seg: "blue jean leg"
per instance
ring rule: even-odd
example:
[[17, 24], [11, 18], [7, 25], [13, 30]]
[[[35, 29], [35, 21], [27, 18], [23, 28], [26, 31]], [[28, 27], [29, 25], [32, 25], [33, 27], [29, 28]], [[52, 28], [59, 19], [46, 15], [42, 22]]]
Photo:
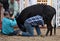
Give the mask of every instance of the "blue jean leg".
[[35, 28], [38, 35], [41, 35], [41, 31], [39, 27], [37, 25]]
[[[22, 33], [23, 36], [33, 36], [34, 35], [34, 27], [32, 27], [32, 25], [26, 22], [24, 24], [25, 27], [26, 27], [27, 32], [24, 32]], [[28, 33], [27, 32], [28, 32]]]

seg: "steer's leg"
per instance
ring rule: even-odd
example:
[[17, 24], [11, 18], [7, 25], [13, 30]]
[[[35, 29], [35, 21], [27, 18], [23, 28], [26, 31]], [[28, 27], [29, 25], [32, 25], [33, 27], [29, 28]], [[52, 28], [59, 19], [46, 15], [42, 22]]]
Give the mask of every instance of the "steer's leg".
[[52, 27], [50, 23], [48, 24], [47, 25], [47, 30], [46, 35], [47, 37], [50, 30], [50, 37], [52, 34]]
[[47, 28], [46, 36], [48, 36], [49, 30], [49, 28]]
[[46, 35], [47, 37], [50, 30], [49, 24], [47, 24], [47, 30]]
[[53, 28], [50, 22], [49, 26], [50, 32], [50, 36], [52, 36], [52, 30]]
[[56, 23], [54, 26], [54, 35], [56, 35]]
[[50, 36], [52, 36], [52, 26], [50, 29]]

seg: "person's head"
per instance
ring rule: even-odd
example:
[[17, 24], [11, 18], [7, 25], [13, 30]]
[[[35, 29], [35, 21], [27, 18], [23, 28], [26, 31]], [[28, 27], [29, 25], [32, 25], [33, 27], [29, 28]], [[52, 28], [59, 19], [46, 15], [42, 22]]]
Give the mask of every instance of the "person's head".
[[13, 16], [12, 12], [10, 11], [5, 11], [4, 14], [5, 17], [9, 18]]
[[5, 11], [4, 14], [4, 16], [9, 18], [10, 16], [8, 11]]
[[13, 5], [14, 1], [14, 0], [10, 0], [10, 1]]

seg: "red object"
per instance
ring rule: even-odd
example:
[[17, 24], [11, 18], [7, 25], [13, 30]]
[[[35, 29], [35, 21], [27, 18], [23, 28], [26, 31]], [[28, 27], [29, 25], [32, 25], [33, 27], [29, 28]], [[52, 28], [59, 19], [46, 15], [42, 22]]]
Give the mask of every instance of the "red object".
[[0, 20], [0, 30], [2, 27], [2, 22]]

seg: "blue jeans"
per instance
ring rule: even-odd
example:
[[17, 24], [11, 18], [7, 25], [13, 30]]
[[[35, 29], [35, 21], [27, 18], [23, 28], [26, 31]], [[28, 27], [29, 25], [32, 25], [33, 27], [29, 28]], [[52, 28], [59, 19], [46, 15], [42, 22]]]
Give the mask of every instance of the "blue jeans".
[[[27, 31], [28, 32], [24, 32], [23, 31], [22, 36], [33, 36], [34, 34], [34, 27], [30, 24], [26, 22], [25, 21], [24, 25]], [[35, 28], [38, 35], [42, 34], [41, 33], [40, 29], [37, 25]]]

